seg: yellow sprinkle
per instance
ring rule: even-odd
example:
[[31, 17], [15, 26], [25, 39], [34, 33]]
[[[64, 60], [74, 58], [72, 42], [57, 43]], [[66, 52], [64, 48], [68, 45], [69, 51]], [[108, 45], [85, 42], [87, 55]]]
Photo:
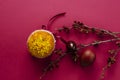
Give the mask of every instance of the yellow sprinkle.
[[28, 49], [32, 56], [33, 55], [35, 57], [40, 58], [44, 58], [50, 55], [54, 49], [55, 47], [55, 39], [52, 33], [46, 30], [37, 30], [33, 32], [33, 34], [32, 32], [28, 38], [27, 43]]

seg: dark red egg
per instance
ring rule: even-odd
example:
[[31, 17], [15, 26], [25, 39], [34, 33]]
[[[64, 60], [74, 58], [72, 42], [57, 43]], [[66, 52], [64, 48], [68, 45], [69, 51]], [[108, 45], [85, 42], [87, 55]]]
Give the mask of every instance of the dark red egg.
[[66, 45], [68, 53], [69, 52], [75, 52], [77, 47], [76, 48], [76, 43], [73, 41], [68, 41]]
[[95, 54], [92, 50], [88, 49], [86, 50], [84, 50], [81, 54], [80, 58], [80, 62], [82, 66], [88, 66], [92, 64], [93, 64], [94, 60], [95, 62], [96, 56]]

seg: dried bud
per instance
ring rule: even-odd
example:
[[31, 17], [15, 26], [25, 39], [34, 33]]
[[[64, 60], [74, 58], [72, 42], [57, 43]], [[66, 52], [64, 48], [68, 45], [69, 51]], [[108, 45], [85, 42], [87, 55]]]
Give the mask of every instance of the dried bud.
[[104, 35], [105, 31], [102, 30], [98, 32], [97, 34], [101, 39]]
[[46, 26], [44, 25], [42, 25], [42, 29], [46, 29]]
[[77, 23], [81, 26], [85, 25], [81, 22], [79, 22]]
[[95, 28], [91, 28], [91, 30], [93, 33], [96, 32]]
[[74, 24], [72, 25], [74, 29], [78, 29], [84, 25], [84, 24], [78, 21], [79, 22], [75, 21], [74, 20]]
[[113, 53], [114, 55], [116, 51], [114, 50], [108, 50], [108, 52], [112, 55]]
[[99, 41], [94, 41], [94, 43], [92, 45], [96, 47], [99, 45]]
[[58, 30], [59, 32], [63, 32], [61, 31], [64, 29], [60, 28]]
[[74, 23], [77, 23], [77, 21], [74, 21]]
[[67, 33], [69, 33], [70, 29], [67, 27], [63, 26], [63, 30]]
[[87, 33], [89, 33], [89, 28], [85, 26], [83, 26], [82, 30], [83, 28], [82, 32]]
[[116, 51], [114, 50], [108, 50], [108, 51], [111, 55], [115, 54]]
[[107, 66], [107, 68], [110, 68], [111, 67], [111, 63], [110, 62]]
[[117, 41], [116, 44], [119, 48], [120, 46], [120, 41]]
[[79, 55], [78, 55], [75, 53], [73, 53], [72, 57], [74, 62], [76, 63], [78, 61]]
[[108, 65], [109, 63], [114, 64], [116, 60], [114, 59], [116, 58], [110, 57], [108, 59]]
[[62, 49], [57, 49], [59, 50], [55, 50], [54, 53], [60, 55], [62, 54]]

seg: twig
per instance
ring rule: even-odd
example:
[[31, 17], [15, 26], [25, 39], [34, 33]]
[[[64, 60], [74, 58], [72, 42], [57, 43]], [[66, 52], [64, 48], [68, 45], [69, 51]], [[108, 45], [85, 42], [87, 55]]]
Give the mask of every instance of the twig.
[[[46, 73], [58, 63], [65, 55], [67, 55], [66, 51], [65, 53], [61, 54], [55, 61], [51, 61], [49, 65], [44, 69], [44, 71], [40, 77], [40, 80], [44, 77]], [[120, 38], [113, 38], [115, 39], [110, 39], [102, 41], [97, 41], [87, 44], [82, 44], [82, 46], [80, 45], [78, 50], [82, 48], [89, 47], [87, 46], [92, 46], [104, 43], [116, 41], [120, 40]], [[113, 57], [114, 59], [115, 57], [120, 49], [120, 47], [117, 51], [116, 49], [116, 52]], [[104, 69], [102, 72], [102, 76], [104, 71], [105, 74], [106, 69], [106, 65], [103, 69]], [[109, 65], [111, 64], [110, 62]], [[56, 51], [56, 53], [57, 53], [57, 52]], [[61, 51], [61, 53], [62, 53], [62, 52]]]
[[58, 63], [67, 53], [63, 53], [54, 61], [50, 62], [48, 66], [44, 69], [44, 71], [40, 77], [40, 80], [44, 77], [46, 73]]
[[80, 43], [79, 48], [84, 48], [89, 46], [93, 46], [98, 45], [104, 43], [116, 41], [120, 40], [120, 38], [113, 38], [115, 39], [111, 39], [100, 41], [95, 41], [91, 43], [87, 44], [81, 44]]
[[104, 66], [102, 70], [102, 72], [100, 76], [99, 80], [103, 80], [105, 75], [106, 70], [111, 67], [111, 65], [115, 63], [116, 59], [115, 58], [120, 50], [120, 47], [116, 49], [114, 55], [113, 56], [108, 58], [108, 61], [107, 65]]
[[[110, 42], [119, 41], [120, 39], [118, 36], [119, 33], [120, 35], [120, 32], [112, 32], [108, 30], [95, 28], [92, 28], [88, 26], [83, 24], [83, 23], [75, 21], [72, 27], [69, 28], [64, 26], [62, 28], [58, 29], [59, 32], [63, 31], [67, 33], [69, 33], [71, 29], [78, 30], [78, 31], [86, 33], [93, 32], [98, 35], [102, 36], [103, 35], [107, 35], [105, 34], [112, 36], [113, 38], [111, 39], [99, 41], [95, 41], [87, 44], [82, 44], [78, 45], [76, 52], [81, 49], [91, 46], [96, 46], [100, 44]], [[40, 77], [41, 80], [50, 69], [51, 71], [51, 68], [54, 68], [59, 61], [67, 54], [69, 53], [67, 52], [63, 53], [61, 52], [62, 54], [55, 60], [50, 62], [46, 68], [45, 68], [43, 73]], [[105, 72], [111, 65], [112, 64], [115, 62], [115, 58], [120, 50], [120, 47], [119, 48], [116, 49], [114, 55], [110, 56], [108, 60], [108, 64], [104, 67], [103, 66], [102, 74], [100, 78], [100, 80], [104, 78]], [[61, 13], [57, 15], [56, 15], [50, 19], [49, 24], [48, 22], [48, 27], [57, 17], [65, 15], [65, 13]], [[62, 37], [55, 35], [58, 33], [54, 33], [55, 37], [59, 39], [64, 43], [67, 44], [67, 40], [66, 42]], [[78, 57], [78, 55], [76, 59], [75, 57], [75, 62], [76, 60]], [[120, 43], [119, 45], [120, 46]], [[57, 54], [57, 51], [56, 52]]]
[[98, 33], [99, 31], [100, 35], [105, 34], [107, 34], [113, 36], [115, 39], [117, 36], [118, 35], [115, 35], [120, 33], [115, 33], [108, 30], [95, 28], [92, 28], [86, 25], [85, 25], [82, 23], [78, 21], [74, 21], [73, 28], [77, 30], [78, 28], [78, 30], [81, 29], [81, 32], [84, 32], [88, 33], [90, 31]]
[[[105, 32], [105, 33], [110, 35], [116, 38], [117, 37], [116, 33], [112, 32], [108, 30], [103, 29], [93, 28], [97, 31], [101, 31]], [[91, 28], [89, 26], [85, 25], [83, 26]], [[118, 33], [117, 32], [117, 34], [118, 34]]]
[[120, 32], [112, 32], [115, 34], [120, 34]]

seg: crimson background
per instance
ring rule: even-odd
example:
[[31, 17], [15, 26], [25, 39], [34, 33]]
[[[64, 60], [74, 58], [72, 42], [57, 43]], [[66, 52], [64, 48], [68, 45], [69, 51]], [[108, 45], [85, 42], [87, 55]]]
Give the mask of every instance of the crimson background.
[[[47, 24], [48, 20], [54, 15], [58, 13], [65, 12], [67, 12], [66, 16], [56, 21], [52, 26], [52, 30], [54, 30], [58, 27], [60, 27], [63, 25], [72, 25], [73, 20], [79, 20], [92, 27], [93, 26], [98, 28], [102, 28], [118, 32], [120, 28], [119, 26], [120, 24], [120, 0], [0, 0], [0, 80], [39, 80], [39, 77], [41, 73], [41, 69], [43, 68], [42, 60], [38, 60], [31, 57], [28, 52], [26, 46], [26, 41], [29, 34], [33, 31], [37, 29], [39, 29], [42, 24]], [[97, 80], [100, 74], [100, 72], [103, 66], [106, 62], [106, 55], [105, 57], [103, 53], [102, 55], [104, 49], [108, 49], [104, 46], [103, 45], [102, 49], [98, 49], [96, 53], [97, 54], [97, 58], [95, 62], [92, 66], [85, 68], [80, 67], [79, 65], [75, 65], [70, 59], [67, 55], [60, 63], [60, 67], [48, 73], [44, 79], [47, 80]], [[105, 80], [120, 80], [120, 75], [119, 77], [120, 71], [120, 59], [118, 54], [118, 56], [117, 63], [113, 66], [112, 66], [110, 70], [106, 72], [106, 75]], [[90, 39], [86, 39], [87, 42]]]

